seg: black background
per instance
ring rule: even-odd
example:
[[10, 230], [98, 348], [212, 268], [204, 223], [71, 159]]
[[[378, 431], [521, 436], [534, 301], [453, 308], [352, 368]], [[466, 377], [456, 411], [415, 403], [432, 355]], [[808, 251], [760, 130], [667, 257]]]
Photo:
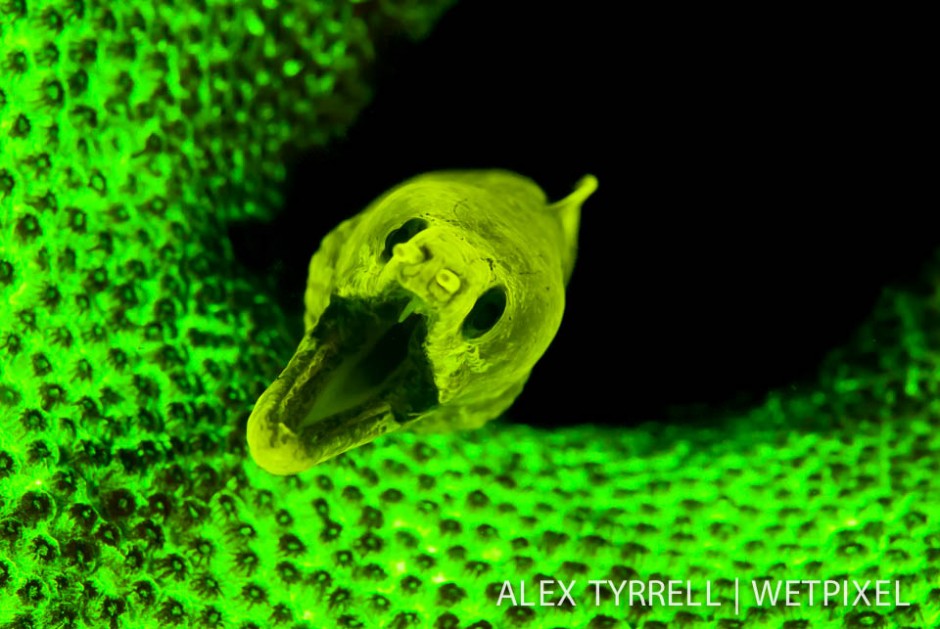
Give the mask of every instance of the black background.
[[576, 2], [551, 10], [546, 4], [475, 1], [457, 5], [423, 43], [380, 42], [375, 99], [346, 137], [326, 150], [304, 156], [293, 164], [287, 207], [272, 224], [232, 226], [231, 234], [239, 260], [268, 279], [299, 326], [308, 257], [326, 232], [389, 187], [417, 173], [440, 168], [509, 168], [536, 179], [553, 199], [564, 195], [585, 172], [597, 175], [601, 188], [584, 206], [579, 256], [562, 329], [510, 414], [510, 420], [550, 425], [591, 421], [618, 424], [705, 419], [759, 402], [770, 388], [811, 386], [822, 356], [847, 340], [869, 313], [883, 285], [911, 282], [940, 239], [926, 211], [937, 207], [922, 196], [927, 160], [920, 119], [927, 100], [917, 41], [872, 18], [857, 23], [854, 16], [689, 13], [672, 7], [657, 13], [620, 3]]

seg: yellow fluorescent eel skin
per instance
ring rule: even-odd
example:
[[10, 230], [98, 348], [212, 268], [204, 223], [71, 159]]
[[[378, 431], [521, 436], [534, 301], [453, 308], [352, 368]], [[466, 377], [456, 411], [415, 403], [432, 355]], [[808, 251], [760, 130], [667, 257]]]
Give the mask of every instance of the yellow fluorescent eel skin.
[[253, 459], [273, 474], [293, 474], [404, 426], [417, 431], [445, 431], [477, 428], [502, 414], [516, 399], [536, 362], [547, 349], [561, 324], [567, 283], [574, 265], [581, 205], [598, 188], [595, 176], [583, 177], [568, 197], [549, 204], [543, 191], [530, 179], [505, 170], [434, 172], [417, 176], [395, 187], [329, 233], [311, 259], [305, 297], [305, 334], [288, 365], [259, 398], [249, 419], [247, 437]]

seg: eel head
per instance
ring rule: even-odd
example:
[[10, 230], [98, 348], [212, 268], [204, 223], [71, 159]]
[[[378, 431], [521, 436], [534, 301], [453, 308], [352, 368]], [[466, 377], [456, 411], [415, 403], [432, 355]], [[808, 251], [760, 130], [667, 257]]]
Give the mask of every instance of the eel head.
[[477, 428], [502, 413], [517, 396], [535, 363], [546, 350], [561, 323], [567, 277], [573, 262], [577, 217], [572, 215], [597, 184], [591, 177], [565, 201], [548, 205], [541, 190], [532, 181], [503, 170], [425, 174], [395, 188], [329, 234], [311, 260], [306, 293], [305, 334], [285, 369], [261, 396], [249, 418], [247, 437], [252, 456], [264, 469], [276, 474], [294, 474], [391, 431], [406, 428], [435, 431]]

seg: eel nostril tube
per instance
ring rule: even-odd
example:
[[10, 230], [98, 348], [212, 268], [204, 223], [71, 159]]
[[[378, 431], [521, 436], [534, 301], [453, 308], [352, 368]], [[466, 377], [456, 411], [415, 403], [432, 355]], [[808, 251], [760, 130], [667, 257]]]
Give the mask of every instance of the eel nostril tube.
[[436, 275], [436, 283], [446, 292], [451, 295], [455, 293], [459, 290], [461, 283], [460, 278], [455, 273], [450, 270], [445, 268], [440, 270]]
[[421, 249], [416, 244], [409, 242], [396, 244], [393, 249], [393, 257], [404, 264], [417, 264], [425, 260], [425, 256]]
[[435, 276], [429, 283], [427, 288], [429, 293], [436, 301], [444, 303], [450, 300], [459, 289], [461, 285], [461, 280], [454, 272], [445, 268], [438, 271]]

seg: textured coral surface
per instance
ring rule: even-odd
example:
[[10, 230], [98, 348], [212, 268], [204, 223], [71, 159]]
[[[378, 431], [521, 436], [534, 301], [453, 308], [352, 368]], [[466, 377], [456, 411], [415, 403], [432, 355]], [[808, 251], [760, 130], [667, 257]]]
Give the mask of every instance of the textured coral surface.
[[[932, 289], [888, 293], [853, 347], [831, 359], [816, 390], [773, 395], [764, 407], [716, 426], [628, 429], [580, 427], [554, 431], [495, 424], [475, 433], [429, 437], [392, 435], [293, 478], [268, 476], [245, 455], [244, 426], [252, 403], [294, 350], [286, 323], [271, 299], [240, 273], [224, 237], [226, 221], [276, 212], [286, 157], [307, 146], [321, 146], [347, 125], [368, 97], [365, 73], [374, 58], [373, 43], [399, 31], [421, 37], [446, 3], [162, 0], [154, 3], [0, 0], [0, 563], [0, 627], [382, 627], [937, 626], [940, 621], [940, 500], [937, 377], [938, 300]], [[868, 609], [756, 607], [626, 609], [608, 600], [592, 606], [586, 580], [654, 577], [713, 581], [717, 596], [727, 603], [735, 577], [899, 579], [909, 607]], [[496, 606], [503, 580], [577, 579], [577, 607]]]

